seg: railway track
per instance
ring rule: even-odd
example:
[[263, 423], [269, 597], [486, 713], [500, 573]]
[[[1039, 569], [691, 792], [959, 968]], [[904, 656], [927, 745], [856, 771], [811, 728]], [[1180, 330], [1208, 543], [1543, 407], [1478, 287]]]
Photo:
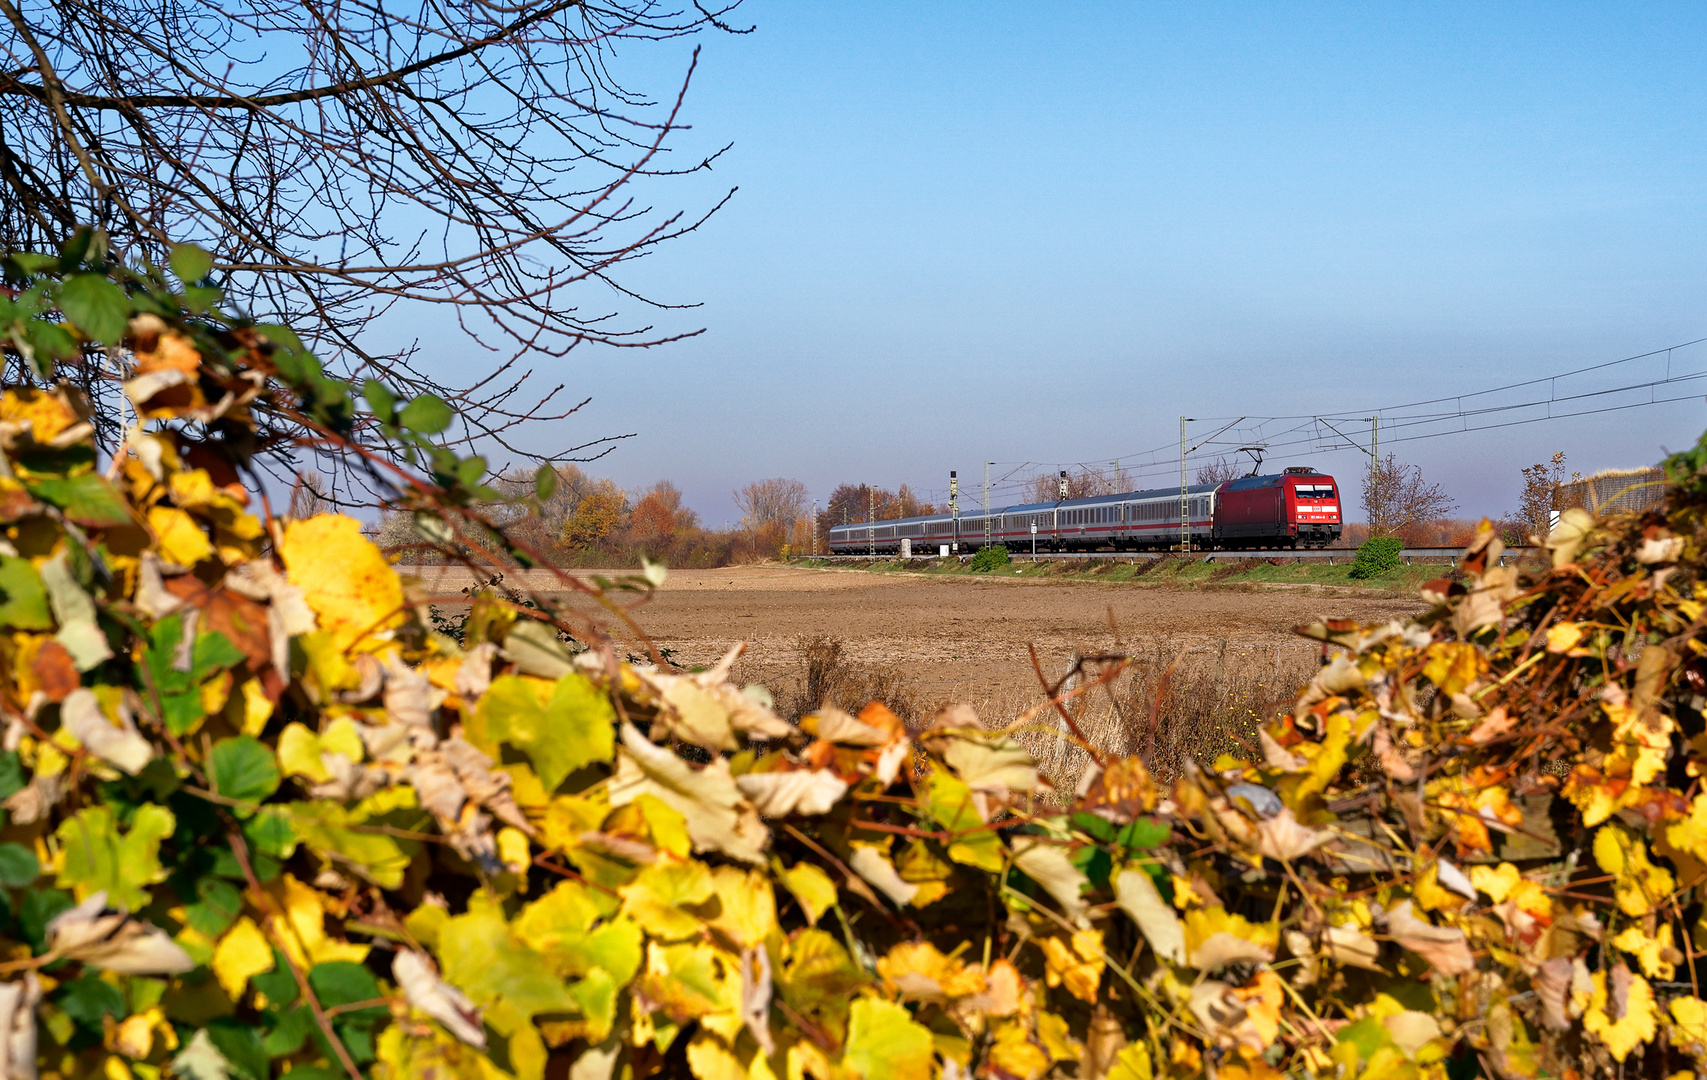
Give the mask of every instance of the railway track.
[[[1316, 561], [1326, 560], [1331, 565], [1351, 561], [1356, 555], [1356, 548], [1323, 548], [1304, 551], [1282, 550], [1259, 550], [1192, 552], [1192, 558], [1206, 563], [1227, 562], [1256, 559], [1277, 563]], [[1137, 561], [1162, 558], [1178, 553], [1150, 551], [1039, 552], [1035, 555], [1018, 551], [1009, 553], [1014, 561], [1092, 560], [1097, 559]], [[1464, 549], [1456, 547], [1417, 547], [1400, 550], [1400, 556], [1408, 566], [1416, 560], [1445, 560], [1447, 565], [1455, 566]], [[899, 555], [836, 554], [792, 556], [790, 561], [902, 561]], [[1507, 549], [1501, 557], [1501, 566], [1541, 549], [1526, 546]], [[908, 561], [935, 561], [940, 556], [919, 554]], [[973, 557], [969, 553], [950, 557], [965, 561]]]

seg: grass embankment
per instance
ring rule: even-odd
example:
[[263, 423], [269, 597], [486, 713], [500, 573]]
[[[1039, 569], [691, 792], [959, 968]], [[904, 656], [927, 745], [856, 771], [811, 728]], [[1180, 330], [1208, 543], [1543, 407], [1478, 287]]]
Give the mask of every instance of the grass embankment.
[[1204, 563], [1203, 556], [1130, 559], [1116, 556], [1032, 561], [1019, 555], [1008, 565], [986, 571], [975, 571], [958, 559], [798, 560], [795, 565], [917, 574], [923, 576], [952, 576], [1121, 582], [1150, 587], [1238, 589], [1299, 586], [1335, 586], [1383, 594], [1414, 595], [1419, 586], [1430, 579], [1453, 575], [1454, 569], [1444, 560], [1402, 565], [1377, 578], [1351, 579], [1352, 557], [1350, 551], [1332, 565], [1318, 558], [1299, 562], [1279, 556], [1238, 559], [1218, 556], [1216, 562]]

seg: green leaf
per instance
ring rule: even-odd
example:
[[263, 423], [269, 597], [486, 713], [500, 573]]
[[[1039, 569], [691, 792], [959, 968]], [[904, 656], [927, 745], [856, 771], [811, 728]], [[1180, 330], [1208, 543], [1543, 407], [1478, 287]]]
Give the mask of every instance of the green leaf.
[[1005, 852], [995, 829], [981, 827], [985, 824], [974, 807], [970, 789], [963, 781], [942, 769], [930, 774], [929, 807], [932, 816], [944, 830], [957, 835], [948, 845], [947, 854], [955, 861], [994, 873], [1000, 871], [1005, 861]]
[[28, 784], [24, 775], [20, 758], [16, 752], [0, 752], [0, 800], [6, 799]]
[[217, 307], [223, 298], [223, 291], [217, 287], [190, 285], [185, 288], [183, 305], [185, 309], [193, 313], [205, 313]]
[[1171, 827], [1165, 823], [1149, 818], [1138, 818], [1121, 830], [1117, 841], [1125, 847], [1133, 849], [1152, 849], [1165, 842], [1171, 835]]
[[283, 1009], [290, 1007], [297, 999], [299, 988], [283, 953], [275, 947], [274, 952], [275, 964], [272, 970], [251, 977], [251, 982], [254, 988], [266, 997], [274, 1008]]
[[1072, 815], [1070, 825], [1100, 842], [1113, 842], [1117, 834], [1117, 828], [1113, 822], [1096, 814], [1081, 812]]
[[401, 887], [403, 876], [419, 843], [413, 842], [402, 843], [390, 836], [351, 830], [347, 825], [358, 824], [344, 807], [332, 802], [294, 802], [283, 810], [289, 814], [289, 824], [300, 841], [315, 850], [340, 856], [345, 865], [356, 870], [383, 888], [394, 889]]
[[66, 278], [57, 289], [57, 304], [68, 320], [89, 340], [115, 346], [124, 336], [134, 307], [126, 293], [103, 275], [92, 273], [80, 273]]
[[32, 320], [25, 325], [24, 338], [34, 353], [32, 365], [40, 377], [47, 378], [52, 375], [54, 362], [72, 360], [79, 356], [79, 346], [72, 334], [61, 326], [38, 320]]
[[270, 805], [243, 824], [242, 830], [252, 848], [264, 854], [287, 859], [294, 851], [298, 843], [298, 839], [290, 823], [287, 810]]
[[263, 338], [279, 349], [286, 350], [307, 356], [307, 351], [297, 334], [287, 327], [275, 324], [259, 324], [254, 328]]
[[187, 284], [199, 281], [207, 277], [213, 268], [213, 256], [204, 249], [194, 244], [179, 244], [172, 247], [169, 258], [169, 264], [174, 274], [183, 282]]
[[472, 904], [469, 913], [447, 920], [441, 929], [439, 953], [445, 979], [466, 993], [477, 1005], [490, 1006], [501, 998], [529, 1019], [540, 1013], [576, 1011], [579, 1006], [566, 985], [543, 964], [535, 951], [516, 941], [500, 912], [489, 904]]
[[207, 875], [196, 882], [197, 901], [185, 906], [185, 923], [210, 940], [218, 938], [236, 919], [242, 909], [242, 894], [232, 883]]
[[54, 1002], [81, 1026], [100, 1033], [103, 1027], [102, 1018], [109, 1014], [121, 1020], [127, 1013], [123, 993], [92, 971], [63, 985], [54, 996]]
[[[312, 1012], [307, 1006], [300, 1006], [283, 1013], [262, 1039], [263, 1049], [270, 1059], [290, 1055], [298, 1051], [316, 1025]], [[288, 974], [284, 977], [291, 985], [292, 1000], [294, 1000], [295, 986], [294, 981]], [[300, 1070], [299, 1066], [291, 1071], [293, 1075]], [[268, 1000], [273, 1001], [272, 995], [268, 994]]]
[[40, 864], [35, 854], [29, 848], [17, 843], [0, 843], [0, 885], [15, 887], [22, 887], [33, 883], [40, 875]]
[[270, 1072], [268, 1057], [262, 1046], [260, 1036], [252, 1024], [232, 1018], [222, 1017], [209, 1022], [207, 1031], [213, 1043], [230, 1064], [235, 1074], [253, 1080], [269, 1080]]
[[535, 491], [537, 498], [543, 501], [551, 499], [558, 487], [559, 476], [554, 466], [549, 463], [541, 466], [536, 472], [535, 479]]
[[46, 926], [53, 918], [75, 905], [75, 901], [67, 892], [51, 889], [32, 889], [23, 894], [19, 912], [19, 925], [36, 956], [42, 954], [46, 950], [45, 940]]
[[81, 900], [97, 891], [106, 890], [109, 906], [140, 910], [150, 901], [147, 886], [165, 879], [166, 874], [159, 861], [159, 843], [172, 834], [176, 822], [169, 808], [147, 803], [138, 809], [129, 832], [120, 836], [109, 808], [102, 805], [90, 806], [60, 824], [56, 834], [64, 852], [56, 885], [72, 887]]
[[369, 378], [364, 381], [362, 394], [374, 415], [384, 423], [391, 423], [394, 419], [396, 404], [396, 397], [382, 382]]
[[50, 272], [58, 265], [58, 256], [37, 252], [18, 252], [7, 256], [5, 260], [16, 266], [20, 274], [28, 276], [37, 276]]
[[477, 707], [490, 739], [509, 744], [527, 754], [547, 792], [552, 791], [574, 770], [590, 763], [611, 761], [614, 753], [614, 710], [608, 697], [580, 673], [570, 673], [555, 681], [550, 702], [541, 705], [538, 681], [510, 675], [495, 679]]
[[[324, 1007], [345, 1006], [377, 999], [382, 996], [378, 983], [372, 973], [363, 965], [347, 961], [333, 961], [315, 965], [308, 974], [309, 984]], [[364, 1017], [375, 1021], [387, 1015], [386, 1005], [381, 1004], [364, 1009], [346, 1012], [341, 1015], [348, 1017]]]
[[[252, 736], [243, 735], [222, 740], [213, 747], [209, 759], [209, 777], [216, 793], [241, 802], [259, 804], [279, 788], [280, 774], [274, 755], [266, 746]], [[238, 808], [236, 812], [245, 817], [253, 813], [252, 809]]]
[[450, 405], [437, 396], [429, 393], [420, 395], [409, 402], [401, 411], [398, 420], [400, 426], [421, 434], [435, 434], [444, 430], [451, 424], [454, 414]]
[[462, 460], [457, 467], [457, 475], [464, 487], [476, 486], [487, 471], [487, 463], [484, 457], [476, 455]]
[[0, 555], [0, 626], [19, 631], [50, 631], [54, 626], [45, 589], [38, 573], [28, 559], [17, 556]]
[[91, 527], [112, 527], [130, 523], [132, 519], [124, 500], [115, 487], [99, 474], [90, 472], [70, 477], [44, 477], [26, 481], [26, 486], [34, 496], [60, 509], [75, 523]]

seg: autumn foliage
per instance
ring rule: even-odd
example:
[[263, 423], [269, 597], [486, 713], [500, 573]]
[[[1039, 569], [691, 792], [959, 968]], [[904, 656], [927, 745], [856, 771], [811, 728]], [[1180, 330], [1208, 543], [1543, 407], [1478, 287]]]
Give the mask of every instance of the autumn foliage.
[[[1545, 569], [1525, 577], [1485, 529], [1466, 552], [1463, 580], [1430, 583], [1427, 612], [1409, 623], [1312, 625], [1327, 662], [1257, 745], [1162, 787], [1139, 759], [1101, 756], [1075, 792], [1055, 792], [1012, 736], [1027, 729], [1074, 735], [1076, 705], [1124, 669], [1123, 655], [1084, 656], [1035, 710], [996, 722], [953, 707], [910, 729], [881, 706], [780, 720], [762, 691], [730, 684], [727, 661], [697, 674], [622, 658], [647, 647], [626, 604], [658, 576], [591, 587], [564, 574], [553, 593], [477, 597], [460, 643], [429, 629], [426, 595], [344, 516], [277, 519], [246, 483], [262, 427], [362, 456], [428, 545], [483, 572], [538, 561], [521, 539], [467, 542], [500, 494], [432, 437], [444, 403], [337, 384], [283, 330], [184, 306], [164, 276], [36, 256], [9, 262], [22, 294], [0, 311], [13, 350], [38, 373], [0, 396], [0, 623], [1, 786], [7, 817], [0, 839], [0, 1052], [5, 1076], [263, 1078], [896, 1078], [1415, 1077], [1686, 1073], [1707, 1063], [1707, 1005], [1699, 991], [1707, 837], [1704, 602], [1697, 594], [1707, 538], [1707, 447], [1676, 459], [1664, 510], [1606, 522], [1568, 511]], [[139, 421], [112, 458], [97, 453], [82, 400], [53, 379], [53, 351], [112, 345]]]

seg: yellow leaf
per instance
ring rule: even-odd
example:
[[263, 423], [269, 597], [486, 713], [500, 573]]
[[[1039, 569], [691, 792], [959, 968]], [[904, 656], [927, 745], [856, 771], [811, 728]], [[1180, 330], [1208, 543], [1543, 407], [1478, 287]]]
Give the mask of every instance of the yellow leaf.
[[687, 1060], [695, 1080], [748, 1080], [747, 1070], [741, 1066], [739, 1059], [718, 1038], [703, 1030], [689, 1043], [686, 1053]]
[[298, 635], [295, 640], [307, 660], [307, 672], [313, 689], [318, 690], [319, 700], [329, 701], [334, 691], [356, 687], [360, 680], [359, 674], [331, 630], [320, 629]]
[[968, 966], [958, 959], [945, 956], [930, 942], [902, 942], [877, 961], [878, 972], [889, 986], [903, 997], [937, 1001], [963, 997], [983, 992], [988, 984], [980, 968]]
[[1585, 636], [1581, 625], [1571, 622], [1561, 622], [1549, 629], [1546, 635], [1546, 650], [1553, 653], [1567, 653]]
[[1520, 874], [1516, 867], [1509, 863], [1501, 863], [1496, 869], [1481, 865], [1473, 867], [1470, 872], [1471, 881], [1478, 890], [1486, 894], [1496, 903], [1503, 902], [1520, 879]]
[[220, 985], [234, 1002], [240, 1000], [250, 977], [272, 970], [275, 960], [272, 946], [252, 919], [246, 915], [239, 919], [219, 942], [214, 952], [211, 966]]
[[1031, 1080], [1041, 1076], [1052, 1063], [1050, 1057], [1032, 1041], [1026, 1024], [1019, 1020], [1011, 1020], [997, 1027], [989, 1054], [990, 1063], [1007, 1074]]
[[324, 923], [325, 911], [322, 895], [287, 872], [272, 889], [284, 908], [284, 916], [269, 916], [268, 925], [283, 950], [300, 966], [309, 967], [319, 963], [340, 960], [363, 963], [370, 951], [368, 946], [338, 941], [327, 936]]
[[866, 998], [854, 1002], [849, 1011], [848, 1033], [842, 1063], [849, 1075], [864, 1080], [930, 1080], [934, 1068], [931, 1031], [914, 1022], [906, 1009], [888, 1002]]
[[240, 697], [234, 700], [241, 702], [241, 712], [236, 718], [236, 723], [244, 734], [259, 736], [264, 729], [274, 710], [274, 703], [267, 697], [258, 680], [253, 678], [244, 682], [240, 688]]
[[670, 749], [651, 742], [629, 723], [622, 724], [622, 750], [618, 755], [616, 775], [608, 782], [607, 791], [612, 806], [623, 806], [648, 793], [682, 814], [687, 831], [697, 851], [717, 850], [748, 863], [761, 863], [770, 835], [754, 810], [740, 798], [727, 758], [716, 756], [706, 765], [697, 769]]
[[683, 909], [704, 904], [716, 894], [713, 877], [706, 865], [696, 860], [682, 861], [663, 859], [642, 869], [632, 883], [623, 886], [618, 890], [624, 899], [624, 911], [655, 938], [666, 940], [682, 938], [698, 934], [704, 925], [699, 916]]
[[532, 861], [529, 841], [526, 835], [514, 827], [506, 827], [498, 831], [496, 839], [499, 859], [512, 874], [524, 875]]
[[158, 504], [147, 511], [148, 526], [155, 535], [160, 553], [166, 560], [179, 566], [190, 567], [214, 554], [214, 547], [197, 522], [183, 510]]
[[568, 850], [579, 846], [581, 834], [591, 831], [598, 831], [611, 809], [609, 804], [595, 797], [577, 796], [559, 796], [551, 800], [542, 823], [543, 838], [547, 847], [556, 850]]
[[[1630, 974], [1621, 965], [1613, 969], [1611, 997], [1616, 998], [1620, 989], [1624, 989], [1621, 1016], [1615, 1021], [1611, 1019], [1609, 1004], [1608, 976], [1605, 970], [1593, 973], [1593, 990], [1588, 1007], [1582, 1016], [1585, 1030], [1599, 1038], [1617, 1061], [1622, 1062], [1635, 1047], [1651, 1040], [1656, 1032], [1658, 1015], [1650, 985], [1641, 976]], [[1618, 986], [1626, 977], [1628, 981], [1628, 987]]]
[[1235, 962], [1266, 963], [1272, 961], [1279, 938], [1279, 927], [1273, 923], [1252, 924], [1241, 916], [1228, 913], [1222, 905], [1210, 908], [1191, 910], [1184, 915], [1185, 942], [1191, 965], [1205, 971], [1211, 971]]
[[684, 816], [679, 812], [652, 794], [641, 794], [630, 804], [641, 812], [655, 846], [679, 858], [688, 858], [692, 847]]
[[1685, 851], [1699, 859], [1707, 860], [1707, 792], [1697, 795], [1690, 805], [1690, 811], [1687, 817], [1666, 827], [1666, 838], [1672, 845]]
[[1614, 875], [1613, 892], [1619, 907], [1626, 915], [1639, 916], [1650, 913], [1674, 889], [1674, 880], [1667, 870], [1650, 862], [1645, 844], [1638, 835], [1621, 825], [1611, 824], [1602, 827], [1596, 834], [1593, 849], [1597, 862], [1606, 873]]
[[1461, 642], [1436, 642], [1424, 651], [1428, 658], [1423, 671], [1424, 676], [1447, 694], [1460, 693], [1486, 669], [1486, 662], [1481, 652], [1475, 645]]
[[348, 717], [339, 717], [331, 722], [324, 734], [317, 734], [299, 722], [291, 722], [280, 734], [278, 752], [280, 766], [286, 775], [300, 775], [316, 783], [324, 783], [332, 777], [321, 757], [324, 752], [338, 753], [358, 763], [365, 755], [358, 729]]
[[0, 397], [0, 421], [19, 424], [30, 424], [33, 437], [38, 443], [48, 443], [77, 422], [77, 416], [68, 405], [61, 390], [50, 391], [31, 388], [7, 389]]
[[772, 886], [768, 878], [759, 870], [744, 871], [733, 866], [720, 866], [713, 873], [713, 884], [720, 903], [720, 912], [710, 923], [743, 949], [758, 945], [780, 932], [776, 917], [776, 905]]
[[1099, 932], [1087, 929], [1075, 932], [1071, 939], [1071, 948], [1058, 936], [1043, 938], [1040, 943], [1045, 955], [1045, 974], [1048, 985], [1054, 987], [1064, 984], [1074, 996], [1093, 1004], [1097, 1001], [1097, 992], [1105, 965], [1102, 949], [1102, 940]]
[[1133, 1042], [1124, 1047], [1116, 1057], [1108, 1074], [1106, 1080], [1153, 1080], [1154, 1072], [1148, 1045], [1142, 1042]]
[[287, 523], [280, 551], [290, 583], [303, 589], [305, 600], [318, 616], [321, 628], [330, 632], [340, 652], [401, 620], [404, 605], [401, 581], [380, 550], [362, 534], [360, 522], [342, 515], [324, 515]]
[[801, 862], [788, 869], [777, 869], [777, 875], [785, 886], [801, 905], [807, 916], [810, 924], [815, 925], [818, 919], [838, 901], [837, 890], [831, 878], [820, 868], [813, 863]]
[[1611, 941], [1614, 946], [1636, 956], [1645, 975], [1665, 981], [1671, 981], [1675, 971], [1673, 956], [1677, 955], [1673, 947], [1673, 933], [1671, 924], [1667, 922], [1659, 925], [1656, 936], [1650, 937], [1637, 925], [1629, 925]]
[[1053, 1061], [1070, 1061], [1080, 1057], [1082, 1044], [1072, 1037], [1068, 1023], [1065, 1018], [1050, 1012], [1039, 1011], [1036, 1016], [1036, 1032], [1038, 1040]]
[[1281, 1008], [1284, 1000], [1284, 990], [1276, 973], [1265, 970], [1257, 973], [1248, 985], [1232, 990], [1232, 996], [1243, 1004], [1245, 1011], [1245, 1023], [1250, 1024], [1258, 1036], [1258, 1045], [1265, 1046], [1272, 1044], [1278, 1034]]
[[1694, 1045], [1707, 1048], [1707, 1003], [1696, 997], [1684, 996], [1673, 999], [1668, 1005], [1674, 1023], [1672, 1041], [1679, 1046]]

